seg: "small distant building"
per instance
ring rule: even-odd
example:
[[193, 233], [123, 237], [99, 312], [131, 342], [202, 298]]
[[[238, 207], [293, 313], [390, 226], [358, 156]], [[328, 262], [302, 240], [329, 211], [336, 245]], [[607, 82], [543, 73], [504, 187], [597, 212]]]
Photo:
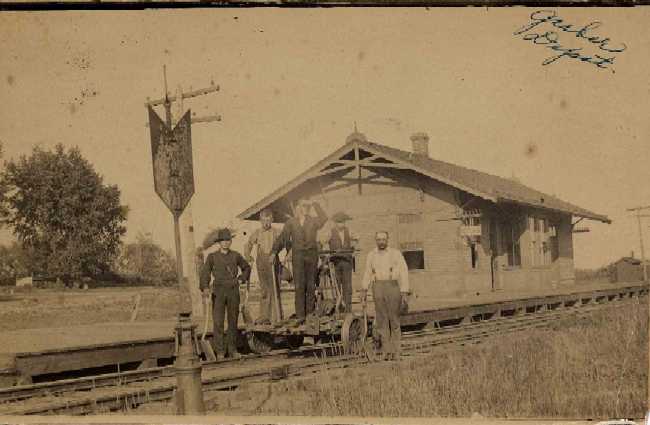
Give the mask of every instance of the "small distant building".
[[32, 287], [33, 285], [33, 278], [30, 276], [26, 277], [16, 279], [16, 287]]
[[643, 281], [643, 265], [641, 260], [631, 257], [623, 257], [609, 266], [609, 274], [610, 282], [614, 283], [617, 282], [636, 282]]
[[[241, 220], [258, 220], [260, 211], [265, 208], [272, 209], [276, 222], [285, 222], [291, 215], [296, 201], [304, 197], [327, 200], [329, 212], [343, 211], [353, 218], [347, 225], [358, 239], [352, 285], [359, 288], [367, 253], [375, 247], [374, 235], [379, 229], [390, 232], [390, 245], [402, 251], [409, 267], [412, 290], [420, 296], [440, 297], [502, 289], [506, 290], [549, 287], [553, 284], [571, 284], [575, 282], [573, 243], [574, 226], [580, 220], [587, 219], [610, 223], [609, 218], [543, 193], [515, 181], [434, 159], [429, 156], [429, 137], [423, 133], [413, 134], [411, 152], [368, 141], [364, 135], [355, 131], [347, 139], [345, 144], [309, 169], [238, 215]], [[330, 229], [327, 225], [323, 232], [325, 236]]]

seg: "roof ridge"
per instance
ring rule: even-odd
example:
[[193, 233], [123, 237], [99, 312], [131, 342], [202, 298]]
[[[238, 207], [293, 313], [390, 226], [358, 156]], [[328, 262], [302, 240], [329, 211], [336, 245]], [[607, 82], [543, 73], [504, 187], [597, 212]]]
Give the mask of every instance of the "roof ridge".
[[263, 207], [276, 200], [314, 176], [318, 173], [318, 168], [328, 163], [335, 162], [355, 146], [361, 148], [371, 149], [371, 153], [383, 156], [394, 161], [401, 162], [415, 172], [425, 175], [430, 178], [496, 203], [500, 201], [526, 205], [535, 208], [550, 210], [609, 223], [612, 221], [605, 215], [598, 214], [564, 200], [554, 195], [548, 194], [520, 182], [476, 169], [425, 156], [415, 155], [411, 152], [363, 138], [363, 140], [356, 139], [346, 143], [302, 173], [237, 216], [242, 218], [250, 216]]
[[[415, 157], [413, 153], [402, 149], [379, 143], [366, 140], [366, 143], [377, 146], [380, 149], [388, 149], [389, 151], [395, 151], [396, 155], [407, 156], [406, 160], [414, 165], [418, 165], [416, 160], [422, 161], [426, 161], [435, 166], [437, 164], [464, 172], [474, 174], [471, 176], [467, 176], [470, 181], [481, 177], [487, 177], [498, 180], [502, 184], [508, 184], [516, 190], [528, 191], [533, 199], [527, 199], [527, 197], [508, 192], [496, 187], [489, 188], [489, 191], [495, 195], [505, 195], [506, 199], [531, 202], [538, 201], [542, 204], [546, 204], [548, 200], [565, 205], [562, 209], [570, 209], [594, 216], [598, 216], [609, 221], [607, 217], [593, 212], [578, 206], [555, 195], [549, 194], [520, 182], [473, 168], [462, 165], [456, 164], [428, 156], [424, 157]], [[450, 179], [458, 180], [459, 176], [454, 176], [447, 172], [443, 175]], [[474, 185], [478, 184], [478, 181], [473, 181]], [[548, 207], [548, 205], [540, 205], [540, 207]]]

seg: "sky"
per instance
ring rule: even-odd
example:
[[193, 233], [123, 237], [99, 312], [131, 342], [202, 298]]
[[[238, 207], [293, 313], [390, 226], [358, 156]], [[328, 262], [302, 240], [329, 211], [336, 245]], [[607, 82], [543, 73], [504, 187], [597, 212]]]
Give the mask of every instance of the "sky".
[[[613, 219], [612, 225], [583, 220], [591, 232], [575, 234], [575, 265], [579, 268], [595, 267], [640, 250], [637, 223], [626, 208], [650, 204], [648, 177], [650, 123], [649, 8], [552, 8], [561, 19], [577, 28], [598, 21], [588, 35], [611, 39], [605, 44], [592, 43], [544, 22], [517, 36], [513, 32], [530, 22], [534, 9], [522, 8], [472, 8], [192, 9], [186, 10], [17, 12], [0, 14], [0, 136], [7, 159], [30, 153], [33, 147], [77, 146], [108, 184], [118, 185], [129, 211], [127, 242], [141, 232], [150, 232], [162, 246], [173, 248], [172, 216], [154, 192], [150, 142], [144, 101], [163, 96], [163, 64], [167, 67], [169, 92], [220, 85], [220, 92], [183, 102], [198, 116], [220, 114], [222, 122], [192, 125], [196, 193], [191, 205], [198, 244], [209, 228], [223, 224], [342, 145], [356, 124], [369, 140], [409, 151], [411, 133], [423, 131], [429, 134], [431, 157], [502, 176], [518, 178], [522, 183]], [[583, 49], [580, 54], [616, 57], [604, 68], [566, 56], [544, 66], [544, 60], [558, 54], [528, 34], [555, 31], [555, 46]], [[642, 224], [650, 258], [650, 218]], [[598, 46], [613, 49], [625, 45], [623, 52], [608, 53]]]

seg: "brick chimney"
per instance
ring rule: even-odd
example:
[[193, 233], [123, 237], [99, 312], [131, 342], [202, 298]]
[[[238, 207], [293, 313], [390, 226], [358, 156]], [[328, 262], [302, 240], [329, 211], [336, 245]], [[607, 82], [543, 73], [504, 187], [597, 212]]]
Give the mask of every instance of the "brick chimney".
[[429, 142], [429, 138], [427, 134], [422, 132], [418, 132], [413, 134], [410, 138], [412, 142], [412, 150], [413, 154], [419, 156], [428, 157], [429, 155], [428, 146]]

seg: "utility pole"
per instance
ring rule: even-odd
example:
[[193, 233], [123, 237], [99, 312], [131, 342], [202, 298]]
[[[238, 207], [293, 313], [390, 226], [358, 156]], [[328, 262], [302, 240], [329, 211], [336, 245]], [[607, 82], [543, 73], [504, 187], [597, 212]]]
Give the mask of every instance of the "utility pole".
[[[645, 261], [645, 257], [643, 241], [643, 235], [641, 223], [641, 218], [650, 216], [646, 214], [641, 214], [641, 211], [650, 209], [650, 206], [641, 206], [627, 209], [627, 211], [636, 213], [640, 242], [641, 256], [641, 260], [643, 273], [644, 283], [647, 283], [648, 278], [647, 273], [647, 267]], [[649, 358], [648, 356], [647, 400], [647, 406], [646, 424], [650, 423], [650, 290], [647, 295], [648, 299], [648, 333], [649, 331], [648, 340], [648, 350]]]
[[[198, 271], [196, 267], [196, 259], [194, 235], [194, 228], [191, 205], [191, 195], [182, 211], [172, 211], [174, 216], [174, 239], [175, 243], [177, 276], [179, 288], [188, 290], [191, 300], [193, 316], [197, 317], [207, 313], [203, 311], [198, 283]], [[183, 100], [205, 95], [219, 91], [220, 87], [212, 82], [209, 87], [184, 93], [179, 85], [175, 95], [170, 95], [167, 86], [166, 68], [164, 65], [163, 69], [164, 79], [164, 98], [151, 101], [148, 97], [144, 107], [164, 106], [165, 113], [165, 124], [170, 130], [174, 126], [179, 124], [183, 116]], [[221, 116], [216, 114], [202, 117], [190, 116], [190, 124], [221, 121]], [[175, 118], [172, 112], [172, 104], [174, 106]], [[150, 126], [151, 122], [144, 125]]]
[[643, 273], [643, 277], [644, 281], [648, 281], [647, 271], [645, 265], [645, 253], [644, 248], [643, 233], [642, 228], [641, 219], [644, 218], [650, 217], [650, 214], [641, 214], [641, 211], [646, 210], [650, 210], [650, 206], [642, 206], [626, 209], [630, 212], [634, 212], [637, 219], [638, 228], [639, 236], [640, 248]]

